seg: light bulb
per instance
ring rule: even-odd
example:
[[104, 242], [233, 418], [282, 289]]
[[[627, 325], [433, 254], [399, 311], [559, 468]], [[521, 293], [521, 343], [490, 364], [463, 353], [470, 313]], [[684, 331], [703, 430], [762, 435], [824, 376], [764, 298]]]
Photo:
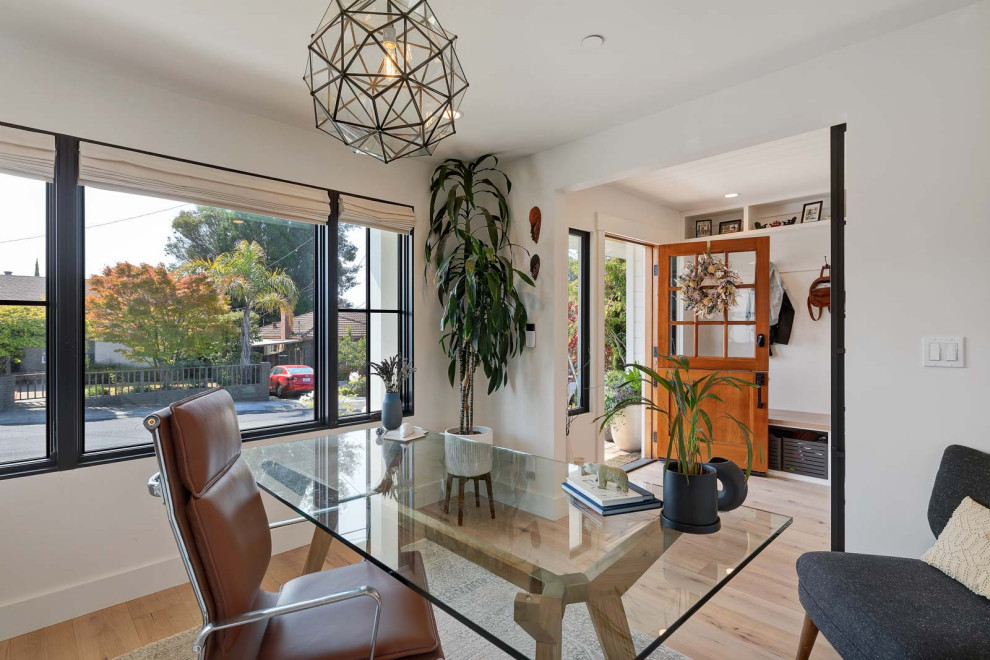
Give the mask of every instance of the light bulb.
[[396, 39], [396, 33], [394, 27], [388, 26], [382, 29], [383, 37], [383, 46], [385, 50], [382, 67], [382, 75], [386, 77], [397, 77], [399, 73], [396, 61], [396, 52], [397, 48]]

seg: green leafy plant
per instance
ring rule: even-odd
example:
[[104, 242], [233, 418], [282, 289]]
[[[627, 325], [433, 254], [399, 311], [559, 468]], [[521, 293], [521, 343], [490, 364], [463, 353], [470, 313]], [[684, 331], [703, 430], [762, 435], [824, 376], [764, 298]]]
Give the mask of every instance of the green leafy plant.
[[488, 379], [488, 394], [508, 383], [508, 361], [523, 350], [527, 315], [516, 284], [516, 278], [532, 286], [531, 277], [513, 266], [512, 250], [515, 246], [509, 239], [510, 217], [507, 197], [512, 185], [507, 176], [497, 168], [498, 158], [489, 154], [472, 161], [448, 159], [435, 169], [431, 182], [431, 223], [425, 246], [426, 265], [435, 271], [434, 281], [439, 302], [443, 308], [440, 343], [449, 359], [448, 375], [451, 385], [459, 383], [460, 392], [459, 433], [469, 434], [473, 431], [474, 376], [479, 365]]
[[[743, 379], [714, 372], [696, 379], [689, 378], [690, 365], [686, 357], [660, 356], [674, 364], [666, 376], [648, 367], [637, 364], [626, 365], [630, 368], [625, 377], [625, 384], [629, 389], [629, 394], [606, 404], [605, 414], [595, 420], [601, 420], [600, 430], [604, 430], [628, 408], [642, 405], [669, 418], [669, 436], [665, 458], [669, 465], [672, 452], [676, 450], [678, 472], [688, 475], [699, 475], [703, 473], [703, 463], [711, 457], [711, 444], [714, 440], [714, 420], [704, 408], [705, 402], [720, 403], [724, 401], [712, 390], [723, 385], [739, 390], [756, 385]], [[754, 436], [751, 429], [731, 414], [723, 412], [723, 417], [731, 420], [742, 434], [747, 447], [746, 474], [748, 479], [752, 466]], [[654, 389], [661, 388], [671, 395], [673, 402], [672, 410], [666, 410], [657, 405], [653, 398], [639, 395], [645, 383]]]
[[[622, 370], [614, 369], [605, 372], [605, 409], [609, 410], [614, 408], [622, 401], [629, 398], [635, 398], [637, 406], [639, 400], [638, 391], [629, 380], [629, 374]], [[609, 425], [614, 427], [623, 423], [625, 419], [625, 407], [615, 414], [610, 421]]]

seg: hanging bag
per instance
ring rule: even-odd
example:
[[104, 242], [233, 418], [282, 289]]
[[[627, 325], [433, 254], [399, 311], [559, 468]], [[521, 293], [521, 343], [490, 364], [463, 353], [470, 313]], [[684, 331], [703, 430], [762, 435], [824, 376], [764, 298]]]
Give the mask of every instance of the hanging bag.
[[823, 314], [823, 310], [826, 309], [831, 313], [830, 304], [831, 299], [830, 282], [830, 267], [827, 263], [821, 268], [819, 277], [811, 284], [807, 301], [807, 305], [809, 313], [813, 321], [820, 320]]

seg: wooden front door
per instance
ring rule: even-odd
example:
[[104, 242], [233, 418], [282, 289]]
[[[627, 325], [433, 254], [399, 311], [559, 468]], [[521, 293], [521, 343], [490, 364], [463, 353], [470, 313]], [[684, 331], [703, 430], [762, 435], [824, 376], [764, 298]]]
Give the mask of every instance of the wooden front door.
[[[723, 401], [710, 403], [706, 410], [715, 423], [712, 455], [730, 459], [745, 468], [747, 453], [744, 437], [726, 413], [733, 415], [752, 429], [755, 439], [752, 470], [765, 473], [768, 459], [767, 438], [768, 434], [769, 282], [769, 237], [757, 237], [664, 245], [660, 247], [658, 262], [658, 353], [682, 356], [690, 359], [689, 379], [693, 380], [717, 371], [754, 383], [756, 387], [737, 390], [729, 386], [722, 386], [715, 392]], [[738, 273], [742, 282], [735, 306], [710, 319], [702, 319], [686, 309], [677, 282], [678, 275], [709, 248], [712, 254], [726, 261], [731, 269]], [[660, 459], [667, 454], [667, 437], [659, 432], [655, 455]], [[666, 410], [673, 404], [666, 390], [659, 389], [657, 405]], [[668, 428], [665, 416], [659, 416], [655, 428]], [[661, 370], [670, 364], [660, 360], [657, 365]]]

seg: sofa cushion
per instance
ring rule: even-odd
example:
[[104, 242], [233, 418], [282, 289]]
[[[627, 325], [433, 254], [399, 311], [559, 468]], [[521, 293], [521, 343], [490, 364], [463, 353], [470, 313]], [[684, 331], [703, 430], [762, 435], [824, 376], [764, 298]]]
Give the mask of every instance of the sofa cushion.
[[920, 560], [848, 553], [812, 552], [801, 556], [797, 562], [800, 601], [815, 624], [843, 658], [965, 658], [990, 657], [990, 600], [982, 597]]

